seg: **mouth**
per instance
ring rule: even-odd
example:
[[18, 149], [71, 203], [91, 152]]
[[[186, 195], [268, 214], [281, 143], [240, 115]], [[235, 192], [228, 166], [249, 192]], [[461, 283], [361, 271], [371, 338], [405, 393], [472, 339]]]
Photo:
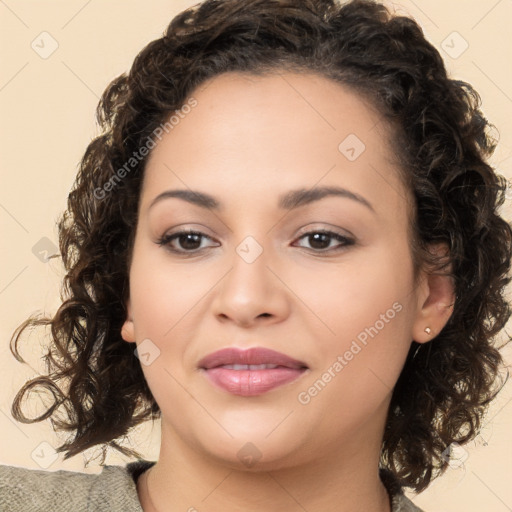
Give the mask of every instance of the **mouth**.
[[198, 367], [213, 385], [231, 394], [242, 396], [254, 396], [263, 394], [271, 390], [289, 383], [297, 379], [307, 371], [308, 367], [305, 363], [278, 352], [268, 349], [256, 347], [246, 350], [235, 348], [222, 349], [207, 356], [199, 362]]
[[227, 364], [219, 366], [226, 369], [239, 370], [261, 370], [278, 368], [280, 365], [270, 364]]
[[227, 369], [242, 370], [254, 370], [273, 369], [280, 366], [282, 367], [296, 369], [307, 368], [307, 365], [303, 362], [290, 357], [285, 354], [269, 349], [260, 347], [256, 347], [244, 350], [232, 347], [211, 353], [198, 363], [199, 368], [208, 369], [219, 367], [231, 367]]

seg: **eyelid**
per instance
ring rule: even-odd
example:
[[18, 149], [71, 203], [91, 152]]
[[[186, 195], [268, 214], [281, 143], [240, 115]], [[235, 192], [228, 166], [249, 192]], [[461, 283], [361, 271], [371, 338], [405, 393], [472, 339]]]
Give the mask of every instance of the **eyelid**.
[[323, 222], [317, 223], [310, 223], [303, 227], [298, 230], [298, 237], [306, 233], [315, 232], [328, 232], [332, 232], [337, 234], [341, 236], [345, 236], [348, 238], [356, 238], [351, 232], [346, 229], [343, 229], [337, 226], [332, 225], [328, 223]]
[[[356, 238], [351, 234], [344, 234], [339, 232], [339, 229], [331, 229], [323, 227], [314, 228], [313, 226], [309, 225], [300, 229], [298, 234], [294, 237], [292, 246], [302, 248], [315, 255], [328, 256], [341, 252], [345, 247], [356, 245]], [[173, 248], [170, 243], [184, 235], [195, 235], [201, 238], [201, 243], [205, 239], [216, 242], [214, 238], [207, 234], [197, 229], [181, 227], [180, 229], [166, 233], [155, 242], [172, 253], [185, 257], [191, 257], [202, 254], [208, 247], [212, 247], [212, 245], [191, 250]], [[322, 234], [326, 235], [331, 239], [329, 245], [333, 240], [338, 242], [337, 246], [319, 249], [303, 247], [295, 244], [302, 239], [314, 234]], [[219, 246], [218, 242], [213, 247]]]
[[215, 238], [210, 234], [211, 230], [205, 226], [198, 224], [181, 224], [165, 231], [164, 234], [158, 237], [159, 239], [166, 238], [179, 234], [187, 234], [189, 233], [198, 234], [210, 239], [214, 240]]
[[313, 228], [303, 232], [294, 239], [296, 240], [300, 240], [312, 235], [313, 234], [324, 234], [330, 237], [331, 239], [339, 242], [339, 246], [332, 247], [325, 249], [312, 249], [304, 248], [308, 251], [320, 255], [331, 255], [340, 251], [349, 246], [352, 246], [356, 244], [356, 239], [351, 235], [342, 234], [336, 230], [331, 229], [319, 228], [315, 229]]
[[[199, 230], [191, 228], [182, 228], [176, 231], [167, 232], [157, 239], [156, 243], [160, 245], [168, 245], [171, 239], [176, 239], [180, 236], [190, 234], [199, 236], [203, 239], [207, 239], [216, 242], [216, 240], [211, 236]], [[192, 254], [192, 251], [175, 251], [177, 252], [188, 253]], [[197, 251], [202, 250], [201, 248]]]

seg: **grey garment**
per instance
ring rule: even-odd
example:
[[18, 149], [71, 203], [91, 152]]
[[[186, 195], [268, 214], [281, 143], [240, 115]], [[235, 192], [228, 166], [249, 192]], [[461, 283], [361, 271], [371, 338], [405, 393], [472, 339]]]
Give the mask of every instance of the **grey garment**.
[[[136, 490], [136, 480], [140, 474], [153, 465], [153, 461], [139, 460], [123, 466], [104, 466], [100, 474], [88, 474], [63, 470], [53, 472], [0, 465], [0, 512], [9, 512], [143, 512]], [[401, 493], [395, 493], [392, 500], [392, 512], [423, 512]]]
[[404, 494], [395, 494], [392, 499], [392, 512], [424, 512], [423, 510], [413, 504], [413, 502], [408, 499]]

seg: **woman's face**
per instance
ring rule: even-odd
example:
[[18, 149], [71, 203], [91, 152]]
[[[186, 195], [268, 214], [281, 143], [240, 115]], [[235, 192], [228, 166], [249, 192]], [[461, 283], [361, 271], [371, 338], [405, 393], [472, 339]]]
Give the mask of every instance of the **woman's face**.
[[[144, 375], [162, 412], [162, 440], [169, 445], [178, 445], [228, 464], [275, 468], [350, 453], [355, 457], [362, 444], [380, 446], [389, 400], [412, 340], [427, 341], [421, 333], [426, 326], [422, 308], [429, 291], [424, 279], [415, 285], [408, 232], [411, 215], [403, 186], [385, 139], [390, 128], [366, 102], [342, 86], [317, 75], [288, 73], [263, 77], [230, 73], [215, 77], [194, 92], [194, 107], [183, 109], [153, 150], [145, 171], [130, 277], [129, 315], [123, 329], [123, 339], [137, 343]], [[258, 352], [255, 348], [267, 349], [281, 354]], [[207, 357], [222, 349], [236, 349], [213, 356]], [[191, 230], [199, 235], [177, 234]]]

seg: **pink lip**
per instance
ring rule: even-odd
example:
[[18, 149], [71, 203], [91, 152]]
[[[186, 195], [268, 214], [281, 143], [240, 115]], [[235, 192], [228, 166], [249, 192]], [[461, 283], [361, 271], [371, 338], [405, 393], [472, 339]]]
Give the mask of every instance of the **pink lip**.
[[[253, 348], [245, 350], [234, 348], [226, 348], [213, 353], [202, 359], [198, 365], [213, 384], [222, 389], [236, 395], [245, 396], [254, 396], [262, 394], [296, 379], [302, 375], [307, 369], [306, 364], [275, 351], [263, 348]], [[277, 368], [259, 369], [233, 369], [225, 368], [224, 365], [263, 365], [277, 365]]]

